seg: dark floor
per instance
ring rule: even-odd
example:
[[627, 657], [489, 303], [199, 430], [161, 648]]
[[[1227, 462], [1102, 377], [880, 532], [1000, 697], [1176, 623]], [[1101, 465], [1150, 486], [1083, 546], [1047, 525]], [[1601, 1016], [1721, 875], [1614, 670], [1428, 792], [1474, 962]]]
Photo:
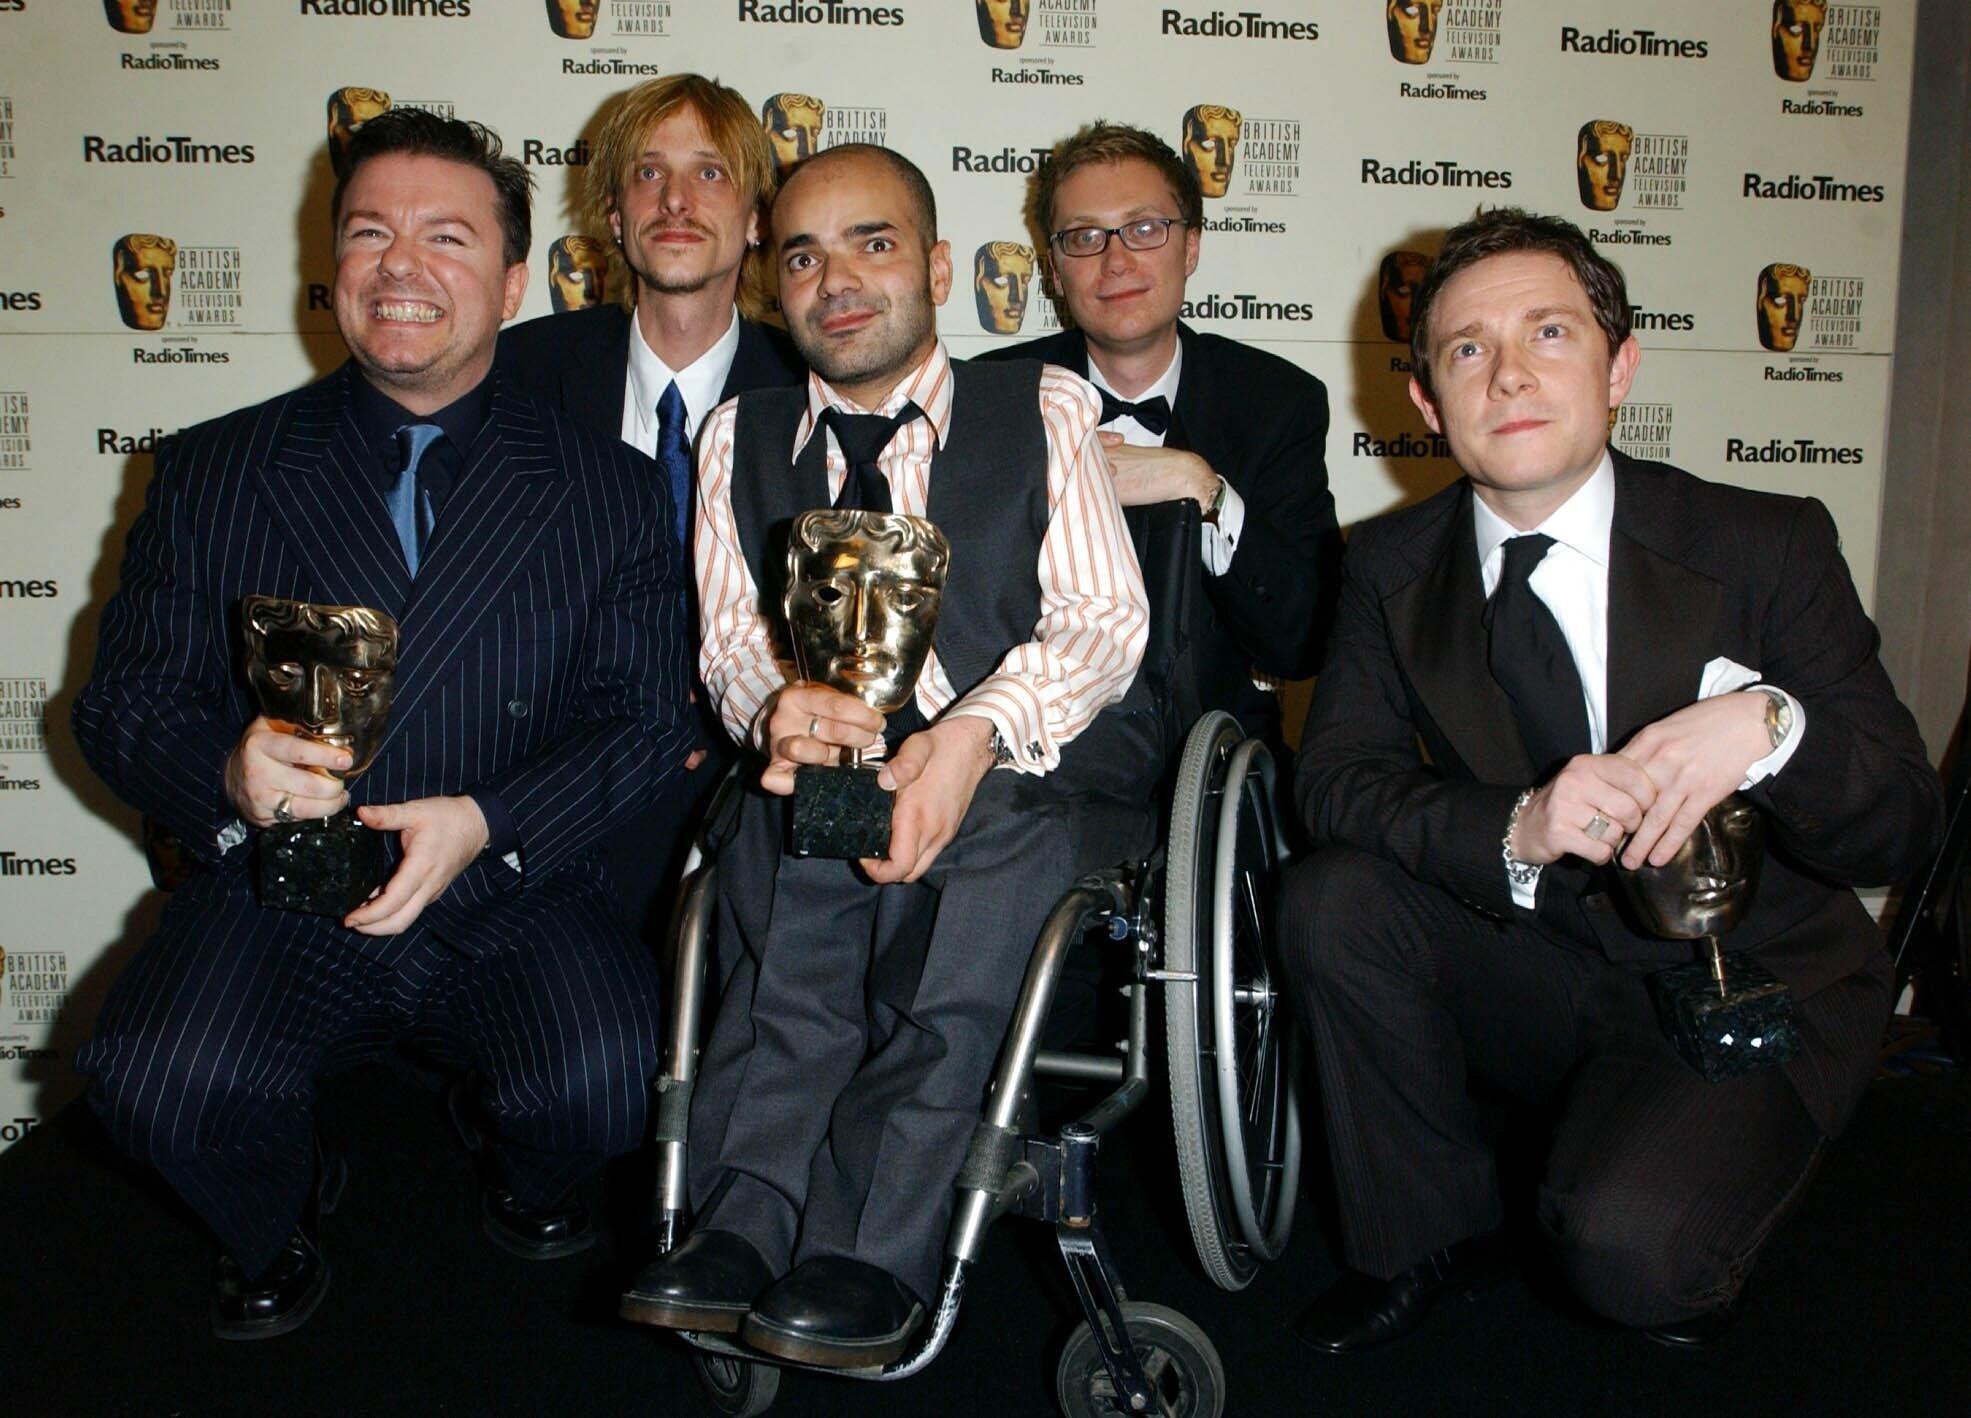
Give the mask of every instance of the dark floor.
[[[528, 1264], [493, 1249], [479, 1235], [468, 1166], [440, 1124], [435, 1098], [405, 1077], [372, 1067], [326, 1086], [323, 1117], [350, 1154], [352, 1185], [325, 1232], [335, 1280], [321, 1309], [304, 1329], [278, 1340], [231, 1346], [211, 1338], [204, 1313], [208, 1247], [190, 1216], [109, 1154], [91, 1119], [75, 1106], [0, 1156], [0, 1414], [43, 1415], [689, 1415], [711, 1413], [680, 1346], [613, 1320], [614, 1293], [638, 1256], [645, 1181], [625, 1166], [611, 1173], [605, 1206], [615, 1224], [600, 1251], [558, 1262]], [[1596, 1415], [1971, 1415], [1971, 1077], [1952, 1073], [1877, 1083], [1795, 1218], [1770, 1242], [1741, 1325], [1717, 1351], [1677, 1355], [1589, 1320], [1554, 1291], [1537, 1267], [1476, 1303], [1453, 1302], [1411, 1340], [1367, 1356], [1335, 1361], [1297, 1347], [1282, 1321], [1332, 1274], [1319, 1201], [1306, 1208], [1289, 1254], [1239, 1295], [1213, 1290], [1174, 1231], [1168, 1158], [1153, 1120], [1141, 1120], [1106, 1153], [1105, 1222], [1131, 1295], [1181, 1309], [1214, 1337], [1229, 1376], [1228, 1414]], [[1074, 1317], [1049, 1234], [1027, 1222], [1003, 1222], [991, 1240], [951, 1346], [924, 1375], [885, 1387], [790, 1373], [773, 1412], [794, 1415], [1051, 1414], [1054, 1363]]]

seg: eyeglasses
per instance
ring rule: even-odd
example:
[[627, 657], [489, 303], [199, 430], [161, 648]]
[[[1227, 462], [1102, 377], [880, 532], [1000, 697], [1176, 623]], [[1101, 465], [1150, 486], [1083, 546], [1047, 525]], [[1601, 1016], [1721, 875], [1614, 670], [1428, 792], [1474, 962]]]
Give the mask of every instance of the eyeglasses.
[[1182, 219], [1160, 218], [1143, 218], [1112, 228], [1090, 226], [1072, 227], [1053, 233], [1050, 240], [1064, 255], [1076, 257], [1094, 257], [1105, 251], [1112, 236], [1119, 237], [1126, 249], [1139, 252], [1157, 249], [1167, 244], [1171, 228], [1190, 225]]

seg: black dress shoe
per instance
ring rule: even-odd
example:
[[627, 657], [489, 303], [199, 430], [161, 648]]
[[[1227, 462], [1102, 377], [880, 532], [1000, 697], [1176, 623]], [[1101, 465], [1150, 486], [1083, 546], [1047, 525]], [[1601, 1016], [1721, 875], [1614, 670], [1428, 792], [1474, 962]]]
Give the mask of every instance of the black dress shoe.
[[220, 1339], [247, 1340], [270, 1338], [295, 1330], [311, 1316], [326, 1293], [330, 1271], [319, 1241], [320, 1216], [335, 1210], [346, 1178], [346, 1165], [340, 1155], [318, 1156], [318, 1178], [296, 1227], [279, 1254], [262, 1273], [249, 1279], [231, 1255], [221, 1254], [215, 1269], [211, 1319], [214, 1332]]
[[924, 1305], [900, 1282], [876, 1266], [850, 1258], [824, 1257], [804, 1262], [757, 1299], [742, 1328], [742, 1339], [752, 1348], [784, 1359], [831, 1368], [861, 1368], [884, 1365], [900, 1357], [924, 1317]]
[[697, 1332], [737, 1332], [753, 1301], [775, 1280], [771, 1267], [754, 1246], [736, 1233], [707, 1229], [693, 1232], [684, 1242], [645, 1266], [623, 1297], [618, 1313], [628, 1321]]
[[521, 1204], [500, 1179], [490, 1137], [478, 1122], [470, 1101], [473, 1084], [469, 1077], [454, 1081], [446, 1096], [447, 1111], [460, 1141], [473, 1156], [480, 1180], [482, 1229], [495, 1245], [513, 1255], [530, 1260], [553, 1259], [581, 1252], [593, 1245], [596, 1237], [592, 1216], [575, 1189], [547, 1206], [533, 1207]]
[[1643, 1328], [1642, 1332], [1649, 1340], [1672, 1349], [1697, 1350], [1709, 1348], [1735, 1327], [1739, 1311], [1735, 1302], [1687, 1318]]
[[1386, 1282], [1351, 1270], [1320, 1296], [1291, 1325], [1295, 1333], [1314, 1348], [1337, 1355], [1357, 1352], [1401, 1337], [1415, 1330], [1441, 1295], [1450, 1294], [1469, 1296], [1504, 1280], [1508, 1267], [1504, 1246], [1497, 1234], [1469, 1239], [1434, 1253]]

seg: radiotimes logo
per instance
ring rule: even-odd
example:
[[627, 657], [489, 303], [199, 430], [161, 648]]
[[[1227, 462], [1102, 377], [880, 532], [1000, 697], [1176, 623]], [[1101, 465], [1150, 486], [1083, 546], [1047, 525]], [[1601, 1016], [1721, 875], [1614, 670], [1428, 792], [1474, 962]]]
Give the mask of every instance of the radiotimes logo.
[[987, 241], [976, 249], [974, 269], [975, 304], [981, 328], [989, 334], [1014, 334], [1020, 331], [1031, 295], [1036, 268], [1035, 251], [1030, 245], [1012, 241]]
[[[1491, 65], [1499, 62], [1505, 0], [1387, 0], [1381, 0], [1389, 56], [1401, 65], [1418, 66], [1433, 64], [1451, 69], [1472, 64]], [[1431, 75], [1424, 83], [1400, 82], [1399, 95], [1406, 98], [1485, 100], [1486, 92], [1457, 85], [1455, 74]]]
[[[79, 874], [75, 857], [38, 856], [0, 849], [0, 879], [19, 879], [53, 877], [71, 877]], [[21, 983], [16, 979], [13, 984], [18, 992]]]
[[1424, 160], [1413, 158], [1399, 165], [1371, 157], [1362, 157], [1359, 167], [1360, 181], [1365, 185], [1428, 188], [1506, 190], [1513, 186], [1513, 174], [1508, 170], [1471, 167], [1449, 159]]
[[[361, 86], [346, 86], [330, 92], [325, 104], [327, 144], [332, 169], [338, 178], [347, 178], [347, 149], [352, 139], [365, 123], [393, 107], [392, 95], [377, 88]], [[397, 100], [393, 106], [425, 110], [446, 118], [455, 117], [455, 105], [451, 100], [428, 99]]]
[[1879, 183], [1864, 184], [1841, 181], [1829, 175], [1811, 175], [1791, 174], [1777, 178], [1747, 171], [1741, 178], [1741, 196], [1748, 199], [1768, 200], [1879, 203], [1885, 201], [1885, 187]]
[[607, 298], [608, 245], [597, 238], [571, 232], [556, 239], [549, 248], [549, 290], [552, 307], [557, 314], [601, 305]]
[[[887, 147], [887, 109], [862, 106], [831, 106], [819, 98], [805, 93], [783, 92], [770, 95], [761, 106], [761, 122], [774, 156], [776, 172], [783, 179], [799, 162], [825, 148], [850, 143], [866, 143]], [[954, 170], [980, 170], [958, 165], [954, 160]]]
[[[69, 985], [69, 964], [66, 952], [9, 950], [0, 955], [0, 977], [4, 978], [8, 1021], [15, 1025], [51, 1023], [58, 1019], [66, 1002]], [[0, 859], [12, 855], [0, 851]]]
[[31, 417], [29, 395], [22, 390], [0, 390], [0, 471], [26, 471], [31, 465]]
[[1810, 269], [1797, 263], [1771, 263], [1761, 270], [1756, 282], [1755, 317], [1759, 345], [1770, 352], [1789, 353], [1796, 349], [1846, 351], [1857, 348], [1862, 327], [1865, 281], [1857, 276], [1815, 276]]
[[43, 754], [47, 752], [45, 725], [49, 691], [47, 678], [38, 676], [0, 677], [0, 754]]
[[1672, 461], [1673, 407], [1667, 402], [1626, 402], [1611, 413], [1610, 441], [1622, 451], [1635, 458], [1658, 461]]
[[905, 24], [905, 13], [900, 5], [884, 6], [850, 3], [839, 0], [737, 0], [739, 22], [784, 25], [816, 25], [862, 27], [897, 27]]
[[107, 139], [100, 135], [85, 135], [82, 139], [84, 163], [170, 165], [250, 165], [255, 162], [255, 150], [252, 144], [222, 143], [197, 140], [188, 135], [149, 136], [140, 134], [123, 140]]
[[298, 0], [300, 15], [310, 17], [468, 19], [472, 13], [472, 0]]
[[[673, 0], [607, 0], [607, 14], [610, 22], [604, 37], [665, 37], [669, 35]], [[605, 13], [604, 0], [545, 0], [548, 25], [554, 36], [569, 40], [588, 40], [596, 37], [599, 23]]]
[[[172, 237], [151, 233], [125, 233], [112, 246], [112, 285], [119, 318], [128, 329], [144, 332], [162, 331], [168, 322], [175, 328], [206, 329], [236, 328], [241, 322], [243, 295], [241, 251], [237, 246], [180, 246]], [[208, 361], [187, 359], [169, 362], [225, 362], [222, 358]], [[137, 362], [158, 362], [138, 356]]]
[[[235, 0], [103, 0], [106, 21], [114, 32], [129, 35], [148, 35], [156, 31], [172, 33], [209, 33], [228, 29]], [[217, 60], [206, 64], [181, 67], [218, 68]], [[133, 65], [126, 62], [124, 67], [166, 67], [161, 65]], [[161, 15], [165, 23], [158, 24]]]
[[[1235, 171], [1239, 177], [1239, 197], [1296, 196], [1299, 187], [1302, 126], [1298, 119], [1247, 118], [1237, 109], [1221, 104], [1206, 103], [1187, 108], [1180, 125], [1179, 151], [1198, 179], [1204, 197], [1216, 200], [1232, 195]], [[1263, 222], [1252, 229], [1266, 229]]]
[[1315, 315], [1309, 302], [1285, 302], [1267, 299], [1246, 292], [1231, 294], [1211, 293], [1183, 302], [1180, 312], [1182, 318], [1194, 320], [1229, 320], [1299, 324], [1312, 321]]
[[1670, 36], [1647, 28], [1621, 29], [1614, 26], [1599, 32], [1589, 32], [1574, 26], [1563, 26], [1560, 31], [1560, 50], [1567, 54], [1703, 60], [1709, 56], [1708, 40]]
[[1865, 462], [1865, 453], [1862, 447], [1823, 444], [1804, 438], [1783, 439], [1775, 436], [1760, 440], [1727, 436], [1724, 456], [1727, 463], [1804, 465], [1811, 466], [1854, 466]]
[[1320, 39], [1318, 25], [1315, 21], [1276, 19], [1255, 10], [1228, 12], [1216, 9], [1204, 13], [1188, 12], [1165, 7], [1160, 14], [1160, 31], [1161, 35], [1188, 38], [1210, 38], [1310, 42]]

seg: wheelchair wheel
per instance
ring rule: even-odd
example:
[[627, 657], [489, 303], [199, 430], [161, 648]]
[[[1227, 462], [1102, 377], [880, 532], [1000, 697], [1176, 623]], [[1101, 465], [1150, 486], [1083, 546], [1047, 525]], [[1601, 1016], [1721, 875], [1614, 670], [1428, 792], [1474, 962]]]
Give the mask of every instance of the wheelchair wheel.
[[[1225, 1408], [1226, 1373], [1217, 1351], [1203, 1331], [1177, 1311], [1153, 1304], [1126, 1301], [1121, 1307], [1128, 1335], [1155, 1396], [1154, 1418], [1220, 1418]], [[1089, 1325], [1084, 1321], [1071, 1335], [1057, 1367], [1057, 1402], [1066, 1418], [1110, 1418], [1130, 1411], [1116, 1403], [1116, 1390]]]
[[1282, 854], [1271, 754], [1260, 741], [1245, 738], [1232, 716], [1217, 711], [1202, 718], [1187, 739], [1173, 802], [1165, 884], [1164, 969], [1181, 977], [1165, 984], [1167, 1047], [1180, 1178], [1197, 1254], [1209, 1278], [1228, 1291], [1246, 1287], [1261, 1262], [1278, 1256], [1290, 1232], [1298, 1189], [1300, 1145], [1294, 1034], [1283, 1009], [1267, 943], [1271, 932], [1273, 880]]
[[753, 1418], [766, 1412], [775, 1400], [780, 1380], [780, 1369], [768, 1364], [751, 1362], [712, 1352], [694, 1351], [691, 1357], [693, 1369], [717, 1412], [735, 1418]]

